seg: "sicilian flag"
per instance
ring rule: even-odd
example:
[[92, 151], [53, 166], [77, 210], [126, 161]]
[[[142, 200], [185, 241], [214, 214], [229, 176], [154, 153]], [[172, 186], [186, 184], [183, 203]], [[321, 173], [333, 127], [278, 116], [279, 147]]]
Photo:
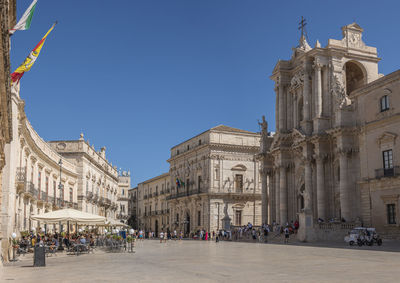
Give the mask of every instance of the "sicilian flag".
[[36, 6], [38, 0], [33, 0], [33, 1], [16, 25], [12, 28], [14, 29], [9, 30], [9, 33], [12, 34], [17, 30], [26, 30], [30, 28], [31, 23]]
[[18, 83], [25, 72], [29, 71], [39, 55], [42, 48], [46, 39], [49, 34], [53, 29], [57, 22], [53, 24], [53, 25], [48, 31], [45, 35], [30, 53], [28, 57], [25, 60], [11, 75], [12, 84], [16, 84]]

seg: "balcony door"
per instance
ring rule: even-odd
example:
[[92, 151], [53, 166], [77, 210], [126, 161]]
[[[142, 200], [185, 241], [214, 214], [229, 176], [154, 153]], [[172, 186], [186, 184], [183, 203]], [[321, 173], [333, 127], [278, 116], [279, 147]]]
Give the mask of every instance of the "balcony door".
[[393, 154], [392, 150], [385, 150], [387, 151], [383, 151], [383, 160], [384, 176], [392, 176], [394, 175], [393, 162]]

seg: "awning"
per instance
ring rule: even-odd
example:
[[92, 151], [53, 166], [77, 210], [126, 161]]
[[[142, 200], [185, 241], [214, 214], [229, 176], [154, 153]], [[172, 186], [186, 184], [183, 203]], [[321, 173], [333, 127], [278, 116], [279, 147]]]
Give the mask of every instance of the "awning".
[[106, 219], [105, 217], [88, 213], [73, 209], [61, 209], [63, 210], [58, 210], [37, 215], [31, 216], [31, 220], [41, 221], [47, 223], [52, 223], [65, 222], [69, 221], [73, 223], [84, 224], [96, 225], [100, 225], [105, 223]]
[[107, 218], [105, 224], [105, 226], [109, 226], [122, 227], [130, 227], [130, 226], [121, 222], [117, 221], [116, 220], [111, 218]]

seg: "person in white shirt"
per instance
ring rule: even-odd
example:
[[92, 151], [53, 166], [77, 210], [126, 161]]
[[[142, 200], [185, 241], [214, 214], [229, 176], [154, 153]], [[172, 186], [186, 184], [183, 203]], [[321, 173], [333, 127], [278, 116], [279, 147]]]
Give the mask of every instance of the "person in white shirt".
[[162, 230], [160, 233], [160, 243], [162, 243], [164, 237], [164, 233]]
[[284, 242], [285, 244], [289, 242], [289, 230], [287, 226], [286, 226], [284, 230], [285, 241]]

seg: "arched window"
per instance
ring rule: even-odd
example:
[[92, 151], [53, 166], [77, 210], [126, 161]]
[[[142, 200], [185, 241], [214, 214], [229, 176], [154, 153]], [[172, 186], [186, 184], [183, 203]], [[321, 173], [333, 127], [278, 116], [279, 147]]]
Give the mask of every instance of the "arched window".
[[345, 64], [344, 68], [345, 72], [346, 84], [346, 92], [349, 96], [351, 92], [359, 88], [365, 84], [366, 82], [364, 73], [359, 63], [353, 62], [354, 61], [350, 61]]

